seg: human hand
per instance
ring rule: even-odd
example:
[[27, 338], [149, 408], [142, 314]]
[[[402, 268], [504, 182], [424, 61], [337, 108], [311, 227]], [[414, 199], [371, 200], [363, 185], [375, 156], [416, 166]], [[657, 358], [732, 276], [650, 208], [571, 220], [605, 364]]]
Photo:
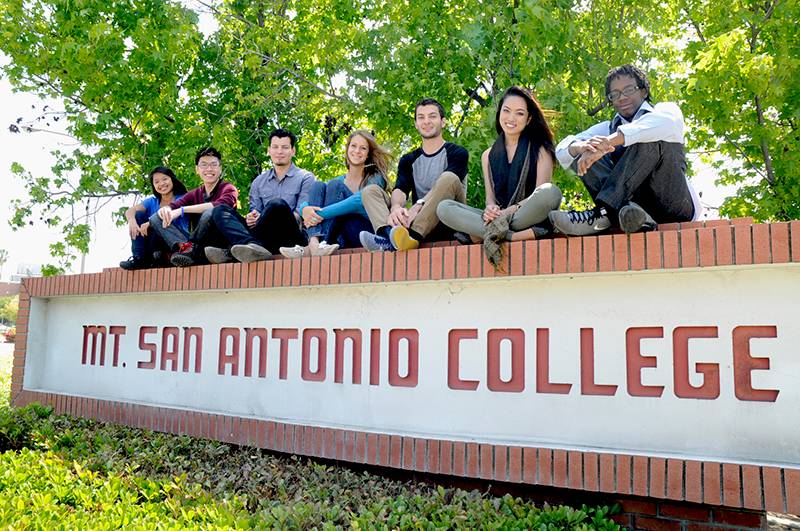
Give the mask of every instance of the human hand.
[[495, 204], [491, 204], [486, 207], [483, 214], [483, 220], [486, 225], [501, 215], [501, 210], [499, 206]]
[[611, 143], [609, 137], [600, 135], [589, 138], [586, 142], [587, 146], [588, 146], [594, 150], [602, 152], [604, 154], [606, 154], [614, 151], [615, 147]]
[[302, 209], [302, 216], [303, 222], [306, 227], [312, 227], [317, 225], [323, 221], [324, 219], [315, 212], [321, 210], [321, 207], [308, 205]]
[[139, 234], [140, 234], [145, 237], [148, 235], [148, 231], [150, 224], [149, 222], [145, 222], [145, 223], [139, 226]]
[[591, 152], [585, 152], [578, 160], [577, 169], [578, 167], [578, 175], [581, 176], [585, 175], [586, 173], [592, 165], [605, 155], [605, 153], [596, 149], [595, 151]]
[[166, 229], [171, 223], [174, 218], [173, 213], [177, 212], [179, 215], [180, 211], [175, 211], [174, 212], [170, 206], [166, 206], [159, 209], [157, 213], [159, 218], [162, 220], [162, 226]]
[[131, 239], [134, 240], [140, 232], [140, 228], [134, 219], [133, 221], [129, 221], [128, 226], [129, 234]]
[[406, 227], [410, 224], [408, 221], [408, 210], [403, 207], [394, 207], [391, 211], [387, 220], [388, 224], [392, 226], [396, 226], [401, 225]]
[[257, 222], [260, 217], [260, 213], [256, 210], [252, 210], [246, 215], [245, 220], [249, 229], [255, 226]]

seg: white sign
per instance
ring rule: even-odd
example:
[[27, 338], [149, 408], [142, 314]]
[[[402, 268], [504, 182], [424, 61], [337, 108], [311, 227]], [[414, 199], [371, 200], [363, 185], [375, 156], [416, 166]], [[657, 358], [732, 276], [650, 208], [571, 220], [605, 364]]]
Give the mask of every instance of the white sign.
[[800, 282], [800, 267], [792, 265], [710, 270], [491, 279], [248, 290], [66, 297], [32, 299], [24, 385], [26, 389], [323, 426], [434, 438], [786, 465], [800, 465]]

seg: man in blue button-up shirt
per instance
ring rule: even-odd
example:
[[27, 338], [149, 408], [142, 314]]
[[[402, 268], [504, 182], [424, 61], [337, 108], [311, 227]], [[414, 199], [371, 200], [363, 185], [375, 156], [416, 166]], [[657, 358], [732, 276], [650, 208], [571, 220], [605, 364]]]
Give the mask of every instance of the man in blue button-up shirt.
[[249, 196], [249, 213], [243, 218], [234, 208], [223, 206], [214, 209], [213, 221], [230, 244], [230, 249], [206, 247], [206, 255], [211, 263], [231, 262], [235, 259], [241, 262], [251, 262], [268, 259], [282, 246], [307, 245], [307, 240], [300, 227], [301, 215], [297, 207], [308, 200], [310, 189], [316, 177], [310, 172], [296, 167], [292, 162], [296, 149], [296, 138], [294, 134], [280, 128], [270, 134], [269, 155], [273, 164], [273, 168], [259, 175], [252, 183]]

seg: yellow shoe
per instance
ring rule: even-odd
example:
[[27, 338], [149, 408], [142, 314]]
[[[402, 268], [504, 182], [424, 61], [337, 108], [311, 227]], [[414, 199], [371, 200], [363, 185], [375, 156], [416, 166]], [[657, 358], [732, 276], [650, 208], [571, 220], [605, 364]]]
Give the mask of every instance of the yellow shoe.
[[419, 248], [419, 241], [411, 237], [408, 231], [408, 229], [402, 226], [396, 226], [391, 229], [390, 234], [390, 240], [393, 246], [398, 250], [409, 250]]

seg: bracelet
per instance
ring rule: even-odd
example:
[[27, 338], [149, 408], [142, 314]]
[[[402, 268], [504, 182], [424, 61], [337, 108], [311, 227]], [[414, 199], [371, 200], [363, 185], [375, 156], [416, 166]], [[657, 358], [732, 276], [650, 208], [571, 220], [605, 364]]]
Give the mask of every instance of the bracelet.
[[183, 217], [184, 215], [184, 207], [181, 207], [181, 216], [179, 217]]

